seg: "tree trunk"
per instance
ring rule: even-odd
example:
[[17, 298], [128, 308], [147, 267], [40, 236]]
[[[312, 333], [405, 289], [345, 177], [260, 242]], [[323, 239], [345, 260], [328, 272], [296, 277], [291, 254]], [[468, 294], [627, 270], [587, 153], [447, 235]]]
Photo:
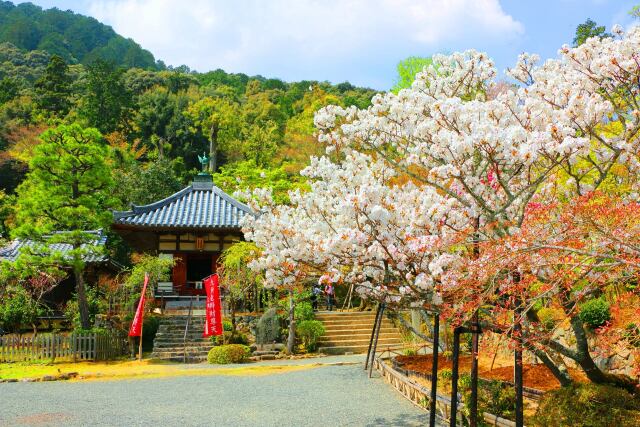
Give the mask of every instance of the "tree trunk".
[[295, 304], [293, 293], [293, 291], [289, 291], [289, 330], [287, 342], [287, 350], [288, 354], [293, 354], [295, 343], [295, 320], [294, 316]]
[[575, 360], [580, 366], [585, 373], [587, 377], [591, 382], [599, 384], [610, 384], [627, 389], [631, 393], [635, 393], [638, 383], [628, 376], [608, 373], [602, 371], [594, 362], [590, 354], [588, 341], [583, 323], [578, 316], [574, 315], [571, 319], [571, 325], [576, 341], [576, 356]]
[[85, 285], [83, 275], [83, 269], [78, 267], [74, 267], [74, 274], [76, 282], [76, 286], [78, 306], [80, 317], [80, 321], [82, 329], [90, 329], [91, 327], [89, 317], [89, 311]]

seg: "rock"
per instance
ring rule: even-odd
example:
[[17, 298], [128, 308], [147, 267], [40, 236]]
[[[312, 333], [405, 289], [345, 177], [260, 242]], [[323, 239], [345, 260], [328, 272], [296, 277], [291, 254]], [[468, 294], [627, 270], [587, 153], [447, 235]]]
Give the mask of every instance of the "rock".
[[44, 381], [55, 381], [58, 379], [54, 376], [48, 375], [44, 376], [43, 376], [41, 380]]
[[276, 356], [273, 354], [263, 354], [265, 355], [261, 355], [260, 358], [262, 360], [275, 360]]
[[9, 378], [11, 379], [5, 379], [4, 381], [8, 383], [13, 383], [18, 382], [18, 380], [13, 378]]
[[624, 359], [628, 359], [631, 353], [631, 351], [627, 348], [623, 348], [617, 352], [618, 356], [619, 356]]
[[253, 352], [255, 352], [258, 348], [259, 347], [255, 344], [252, 344], [250, 347], [250, 351]]
[[274, 344], [273, 345], [273, 349], [279, 351], [280, 351], [284, 350], [286, 346], [284, 344], [280, 343], [276, 343]]

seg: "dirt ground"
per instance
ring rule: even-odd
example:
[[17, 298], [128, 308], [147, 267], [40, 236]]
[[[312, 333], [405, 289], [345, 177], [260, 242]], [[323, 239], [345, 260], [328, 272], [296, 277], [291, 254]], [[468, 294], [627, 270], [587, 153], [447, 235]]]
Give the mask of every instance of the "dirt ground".
[[[544, 391], [560, 388], [560, 384], [550, 371], [543, 364], [525, 364], [523, 367], [523, 374], [524, 386]], [[496, 361], [491, 368], [493, 357], [479, 357], [479, 377], [487, 379], [494, 379], [506, 381], [513, 381], [513, 364], [509, 365], [506, 360]], [[432, 355], [419, 355], [417, 356], [398, 356], [397, 361], [402, 364], [403, 368], [423, 373], [430, 374], [432, 367]], [[460, 372], [470, 372], [471, 366], [471, 355], [462, 355], [459, 361], [459, 368]], [[441, 355], [438, 356], [438, 371], [452, 368], [452, 362]], [[570, 375], [578, 380], [585, 377], [580, 371], [570, 369]]]

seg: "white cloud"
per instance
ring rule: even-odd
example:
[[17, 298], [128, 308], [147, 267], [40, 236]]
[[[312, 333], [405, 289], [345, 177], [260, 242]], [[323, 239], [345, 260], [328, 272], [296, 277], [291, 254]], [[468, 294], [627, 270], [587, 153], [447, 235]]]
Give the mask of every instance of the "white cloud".
[[184, 1], [164, 0], [97, 0], [90, 3], [89, 14], [112, 26], [121, 34], [134, 39], [161, 59], [175, 65], [186, 64], [199, 70], [220, 69], [279, 76], [286, 79], [345, 79], [350, 76], [333, 76], [331, 70], [357, 63], [372, 67], [380, 65], [377, 55], [394, 60], [410, 54], [426, 54], [438, 51], [482, 46], [487, 43], [497, 45], [509, 43], [524, 32], [523, 25], [504, 12], [498, 0], [317, 0], [255, 0], [217, 1], [195, 0]]

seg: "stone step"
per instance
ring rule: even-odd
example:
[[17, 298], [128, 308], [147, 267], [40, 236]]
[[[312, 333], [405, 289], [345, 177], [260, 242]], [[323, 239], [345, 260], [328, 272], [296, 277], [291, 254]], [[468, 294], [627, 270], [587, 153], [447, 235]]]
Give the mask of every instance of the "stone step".
[[[337, 335], [335, 336], [344, 335], [353, 335], [360, 334], [371, 335], [373, 328], [344, 329], [329, 329], [325, 327], [325, 335]], [[396, 328], [390, 327], [380, 327], [380, 333], [398, 332]]]
[[333, 312], [329, 313], [323, 312], [319, 312], [321, 313], [316, 313], [315, 318], [318, 319], [329, 319], [352, 318], [366, 318], [375, 319], [375, 313], [371, 313], [367, 312], [363, 313], [352, 313], [354, 312], [339, 313]]
[[186, 361], [186, 363], [201, 363], [207, 360], [207, 354], [201, 355], [191, 355], [187, 354], [186, 359], [182, 353], [168, 354], [157, 354], [159, 355], [152, 354], [150, 358], [154, 359], [167, 361], [180, 362]]
[[[364, 340], [370, 340], [371, 336], [365, 334], [363, 335], [350, 335], [334, 336], [330, 336], [324, 335], [320, 337], [318, 341], [322, 343], [327, 342], [356, 342]], [[393, 339], [397, 341], [402, 341], [401, 335], [396, 332], [389, 333], [381, 333], [378, 337], [379, 341], [386, 339]]]
[[[344, 323], [334, 324], [322, 322], [325, 327], [325, 330], [346, 330], [363, 329], [367, 329], [371, 330], [375, 324], [371, 323]], [[392, 328], [395, 327], [391, 324], [382, 323], [380, 327], [387, 328]]]
[[[178, 353], [182, 354], [186, 351], [180, 346], [176, 346], [174, 347], [158, 348], [157, 351], [152, 352], [152, 354], [169, 353]], [[211, 347], [196, 348], [197, 347], [187, 347], [186, 350], [187, 355], [194, 354], [202, 355], [206, 355], [210, 351]]]
[[[166, 348], [171, 347], [181, 348], [185, 346], [183, 342], [176, 341], [172, 342], [162, 342], [154, 344], [154, 349], [162, 349]], [[186, 345], [187, 348], [210, 348], [214, 345], [211, 343], [187, 342]]]
[[[354, 339], [346, 341], [323, 341], [322, 346], [328, 347], [343, 346], [352, 345], [356, 346], [361, 345], [368, 345], [370, 341], [370, 338], [366, 338], [364, 339]], [[378, 345], [383, 345], [403, 343], [401, 342], [403, 341], [395, 337], [391, 337], [387, 338], [378, 338]]]
[[[357, 354], [362, 353], [366, 353], [368, 350], [368, 343], [365, 345], [354, 345], [332, 346], [322, 346], [318, 348], [319, 352], [327, 354], [338, 354], [353, 353]], [[377, 350], [378, 352], [384, 350], [388, 347], [395, 348], [401, 347], [402, 343], [390, 344], [383, 344], [378, 343]]]

